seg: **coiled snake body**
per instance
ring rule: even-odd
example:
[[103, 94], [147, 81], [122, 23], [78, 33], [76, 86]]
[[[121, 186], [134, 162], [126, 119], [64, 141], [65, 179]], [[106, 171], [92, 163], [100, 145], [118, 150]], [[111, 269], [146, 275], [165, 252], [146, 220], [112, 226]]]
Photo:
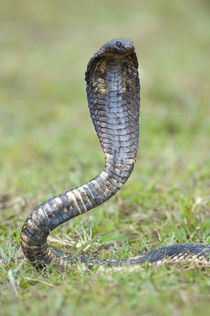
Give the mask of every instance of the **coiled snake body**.
[[[52, 251], [47, 244], [47, 237], [52, 230], [66, 221], [90, 210], [106, 201], [114, 195], [126, 181], [132, 172], [135, 163], [139, 136], [139, 113], [140, 91], [138, 72], [138, 63], [133, 43], [130, 39], [116, 39], [108, 42], [91, 58], [88, 64], [86, 75], [88, 103], [92, 120], [105, 155], [105, 166], [102, 172], [90, 181], [74, 189], [51, 198], [37, 207], [24, 223], [21, 234], [21, 246], [26, 257], [35, 265], [41, 268], [50, 264], [52, 261], [59, 265], [63, 265], [65, 260], [72, 262], [71, 254], [63, 254], [58, 251]], [[195, 259], [200, 262], [209, 263], [210, 246], [195, 243], [174, 245], [147, 252], [136, 257], [120, 260], [100, 260], [96, 258], [88, 258], [82, 257], [74, 259], [85, 263], [89, 266], [93, 263], [100, 263], [115, 266], [126, 264], [136, 265], [146, 261], [156, 264], [164, 262], [189, 261]]]

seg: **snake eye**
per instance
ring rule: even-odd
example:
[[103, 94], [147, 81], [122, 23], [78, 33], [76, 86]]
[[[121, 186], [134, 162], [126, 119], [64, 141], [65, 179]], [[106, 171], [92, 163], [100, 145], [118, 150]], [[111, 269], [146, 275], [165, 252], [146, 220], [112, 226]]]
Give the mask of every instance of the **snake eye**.
[[123, 46], [121, 42], [120, 41], [116, 41], [116, 47], [119, 48], [123, 48]]

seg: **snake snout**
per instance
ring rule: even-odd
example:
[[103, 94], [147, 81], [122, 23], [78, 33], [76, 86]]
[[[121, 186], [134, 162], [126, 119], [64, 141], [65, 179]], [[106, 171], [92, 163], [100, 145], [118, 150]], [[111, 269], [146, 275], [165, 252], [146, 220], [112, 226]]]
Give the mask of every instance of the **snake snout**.
[[118, 38], [107, 42], [104, 46], [103, 44], [102, 50], [105, 51], [110, 54], [115, 54], [119, 55], [130, 54], [134, 52], [134, 44], [132, 40], [124, 38]]

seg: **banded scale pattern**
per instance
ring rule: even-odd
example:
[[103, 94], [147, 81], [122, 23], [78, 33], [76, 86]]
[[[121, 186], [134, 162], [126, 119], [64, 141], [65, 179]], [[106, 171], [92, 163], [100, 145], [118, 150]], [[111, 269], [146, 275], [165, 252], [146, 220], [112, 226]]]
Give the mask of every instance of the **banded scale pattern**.
[[54, 254], [47, 245], [47, 237], [51, 231], [64, 222], [74, 217], [86, 212], [103, 203], [113, 196], [127, 180], [134, 166], [138, 144], [139, 126], [138, 128], [139, 116], [139, 92], [138, 65], [132, 40], [123, 39], [119, 39], [106, 43], [89, 62], [86, 74], [88, 102], [91, 116], [103, 150], [105, 154], [105, 166], [103, 171], [93, 179], [87, 183], [77, 188], [58, 195], [48, 200], [37, 207], [31, 214], [24, 224], [21, 233], [21, 244], [24, 254], [32, 263], [41, 267], [48, 265], [53, 260], [62, 265], [62, 257]]
[[35, 209], [24, 223], [21, 234], [21, 246], [26, 257], [37, 267], [42, 268], [52, 263], [61, 266], [65, 264], [64, 260], [73, 263], [80, 261], [90, 268], [95, 264], [101, 263], [105, 265], [114, 267], [128, 264], [132, 266], [139, 265], [143, 262], [148, 261], [154, 264], [158, 264], [163, 262], [190, 261], [194, 258], [200, 262], [209, 262], [209, 254], [210, 250], [208, 245], [194, 244], [175, 245], [154, 250], [135, 257], [122, 260], [100, 260], [96, 258], [74, 257], [69, 254], [50, 249], [47, 244], [47, 238], [50, 232], [58, 226], [67, 221], [90, 210], [103, 203], [113, 196], [129, 178], [135, 163], [139, 138], [139, 115], [140, 89], [138, 73], [138, 63], [132, 40], [126, 39], [116, 39], [106, 43], [89, 61], [85, 78], [87, 83], [87, 95], [90, 114], [103, 151], [105, 156], [105, 167], [101, 173], [85, 184], [51, 198], [40, 205]]

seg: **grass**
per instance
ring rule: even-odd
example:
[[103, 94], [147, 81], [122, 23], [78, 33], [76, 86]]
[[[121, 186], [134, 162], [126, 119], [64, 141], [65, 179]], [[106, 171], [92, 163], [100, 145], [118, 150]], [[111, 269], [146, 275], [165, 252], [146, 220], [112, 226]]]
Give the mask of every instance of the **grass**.
[[128, 37], [134, 40], [140, 65], [141, 89], [141, 139], [137, 162], [131, 177], [117, 196], [95, 210], [60, 227], [51, 234], [53, 245], [65, 244], [65, 249], [73, 248], [78, 254], [114, 258], [136, 255], [141, 252], [178, 242], [208, 242], [210, 193], [208, 188], [210, 172], [209, 163], [209, 107], [210, 93], [209, 86], [210, 56], [209, 2], [191, 0], [174, 2], [165, 0], [153, 1], [80, 1], [1, 1], [0, 22], [0, 79], [1, 83], [0, 96], [0, 173], [0, 305], [1, 315], [79, 315], [83, 314], [112, 315], [206, 315], [210, 306], [208, 301], [209, 277], [207, 270], [164, 266], [156, 268], [145, 266], [142, 271], [129, 273], [117, 271], [102, 273], [98, 271], [86, 272], [79, 266], [63, 271], [48, 270], [39, 273], [25, 261], [21, 251], [19, 237], [22, 224], [34, 207], [53, 195], [82, 184], [97, 174], [103, 167], [103, 156], [89, 116], [85, 92], [84, 74], [88, 60], [103, 43], [114, 37]]

